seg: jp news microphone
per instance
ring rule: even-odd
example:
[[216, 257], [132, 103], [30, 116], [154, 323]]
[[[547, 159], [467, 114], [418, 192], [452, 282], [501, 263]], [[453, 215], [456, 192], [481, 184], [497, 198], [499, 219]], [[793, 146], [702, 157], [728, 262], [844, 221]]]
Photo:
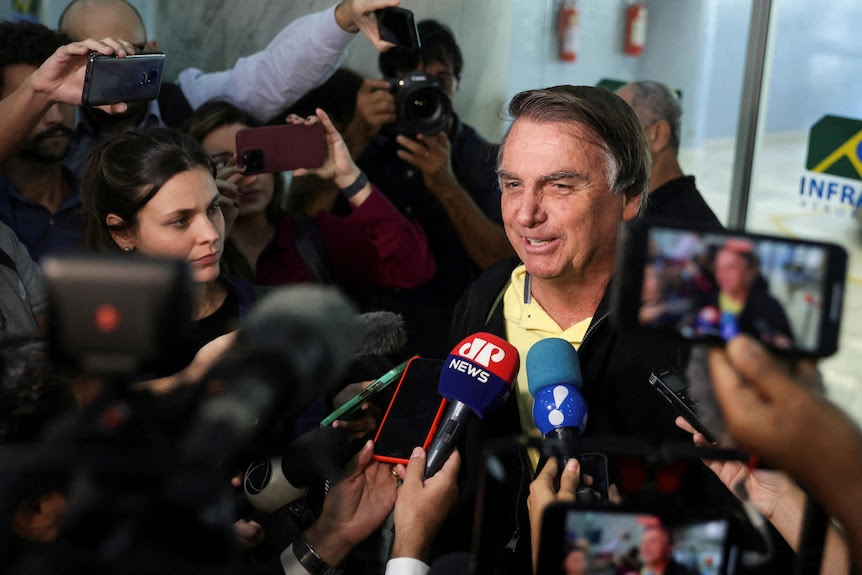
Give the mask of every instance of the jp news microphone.
[[449, 401], [448, 408], [427, 452], [425, 478], [432, 476], [441, 468], [463, 436], [467, 426], [474, 418], [482, 419], [500, 405], [508, 396], [520, 365], [518, 350], [506, 341], [494, 335], [481, 332], [469, 336], [459, 343], [447, 358], [439, 379], [438, 390], [441, 396]]

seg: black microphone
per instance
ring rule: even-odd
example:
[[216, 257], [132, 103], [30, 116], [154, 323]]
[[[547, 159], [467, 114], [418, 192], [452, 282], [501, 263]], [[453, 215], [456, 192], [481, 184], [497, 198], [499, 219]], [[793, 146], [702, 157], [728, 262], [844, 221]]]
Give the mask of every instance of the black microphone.
[[181, 452], [187, 457], [218, 462], [229, 456], [254, 432], [265, 427], [274, 415], [287, 416], [301, 414], [320, 393], [329, 391], [351, 359], [354, 350], [356, 325], [354, 308], [335, 288], [309, 285], [298, 285], [277, 289], [260, 301], [245, 319], [238, 332], [236, 343], [210, 373], [206, 383], [211, 387], [224, 386], [223, 390], [207, 398], [200, 407], [181, 447]]

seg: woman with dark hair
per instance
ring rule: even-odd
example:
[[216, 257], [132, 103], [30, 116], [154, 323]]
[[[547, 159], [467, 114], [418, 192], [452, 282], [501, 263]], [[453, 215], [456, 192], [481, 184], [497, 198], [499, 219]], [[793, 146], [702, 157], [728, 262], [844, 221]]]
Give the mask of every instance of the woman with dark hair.
[[89, 158], [83, 175], [81, 196], [84, 213], [84, 236], [86, 245], [101, 251], [118, 251], [148, 256], [177, 259], [188, 262], [195, 283], [192, 319], [193, 338], [185, 355], [189, 362], [203, 345], [235, 329], [240, 318], [255, 302], [255, 292], [251, 284], [221, 273], [220, 263], [224, 242], [225, 224], [220, 205], [220, 195], [215, 180], [215, 169], [209, 157], [194, 140], [181, 132], [167, 128], [153, 128], [126, 132], [101, 141]]
[[[295, 176], [312, 175], [333, 183], [350, 205], [351, 212], [343, 217], [322, 210], [312, 217], [288, 213], [280, 207], [284, 184], [279, 174], [244, 174], [237, 172], [235, 139], [237, 131], [256, 125], [248, 115], [225, 102], [209, 102], [197, 110], [190, 120], [189, 132], [222, 168], [219, 174], [225, 180], [236, 183], [239, 194], [239, 214], [226, 242], [225, 253], [231, 272], [263, 286], [307, 282], [334, 283], [350, 294], [357, 288], [378, 287], [411, 288], [426, 282], [434, 273], [435, 265], [424, 234], [418, 223], [407, 219], [372, 185], [354, 163], [343, 140], [324, 112], [317, 110], [317, 116], [326, 129], [329, 160], [319, 169], [294, 171]], [[316, 122], [315, 118], [304, 120], [291, 116], [291, 122]]]

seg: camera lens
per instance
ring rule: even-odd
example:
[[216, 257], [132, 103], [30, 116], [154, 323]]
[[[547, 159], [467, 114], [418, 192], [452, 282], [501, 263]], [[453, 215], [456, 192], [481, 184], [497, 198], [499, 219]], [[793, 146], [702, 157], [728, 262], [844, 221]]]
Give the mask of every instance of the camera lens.
[[139, 80], [139, 84], [143, 86], [147, 81], [147, 74], [142, 72], [140, 75]]
[[148, 84], [152, 84], [157, 83], [159, 76], [159, 71], [154, 69], [150, 71], [147, 77]]
[[426, 87], [411, 92], [405, 101], [404, 114], [404, 120], [409, 124], [414, 127], [417, 133], [434, 134], [446, 129], [451, 113], [451, 105], [446, 95], [436, 87]]
[[408, 105], [407, 110], [409, 117], [415, 121], [426, 120], [435, 116], [439, 111], [440, 107], [439, 100], [434, 93], [424, 90], [413, 95], [412, 100]]

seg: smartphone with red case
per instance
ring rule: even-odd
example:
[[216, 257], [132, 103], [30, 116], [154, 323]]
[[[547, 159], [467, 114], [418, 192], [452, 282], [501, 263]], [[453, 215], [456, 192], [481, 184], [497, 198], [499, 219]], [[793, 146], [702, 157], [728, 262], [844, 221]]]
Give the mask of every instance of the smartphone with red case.
[[236, 145], [238, 165], [245, 168], [245, 173], [274, 173], [302, 168], [316, 168], [322, 166], [327, 157], [326, 139], [323, 124], [317, 123], [312, 125], [290, 124], [241, 129], [236, 133]]
[[447, 401], [438, 394], [438, 383], [444, 360], [416, 358], [410, 361], [401, 379], [381, 422], [376, 435], [373, 458], [380, 461], [406, 464], [414, 448], [420, 446], [427, 449], [431, 442], [447, 406]]

